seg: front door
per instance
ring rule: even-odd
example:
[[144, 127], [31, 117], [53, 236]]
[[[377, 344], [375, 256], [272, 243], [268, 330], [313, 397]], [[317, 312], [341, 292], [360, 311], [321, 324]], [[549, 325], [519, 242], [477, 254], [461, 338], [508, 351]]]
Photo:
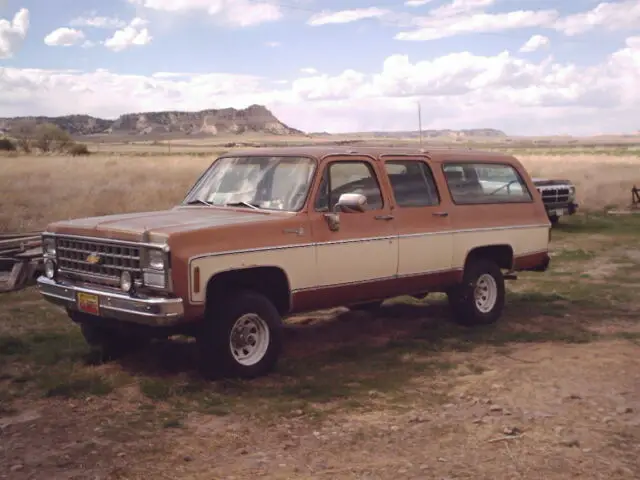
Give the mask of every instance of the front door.
[[[323, 164], [321, 182], [310, 204], [309, 213], [313, 239], [316, 251], [317, 287], [303, 296], [305, 308], [325, 308], [375, 299], [384, 298], [396, 275], [398, 263], [398, 245], [396, 225], [391, 214], [389, 200], [383, 193], [379, 177], [379, 164], [368, 158], [351, 158], [330, 160]], [[359, 193], [365, 195], [367, 204], [365, 212], [339, 212], [339, 228], [332, 231], [326, 217], [326, 213], [331, 213], [340, 196], [345, 193]]]

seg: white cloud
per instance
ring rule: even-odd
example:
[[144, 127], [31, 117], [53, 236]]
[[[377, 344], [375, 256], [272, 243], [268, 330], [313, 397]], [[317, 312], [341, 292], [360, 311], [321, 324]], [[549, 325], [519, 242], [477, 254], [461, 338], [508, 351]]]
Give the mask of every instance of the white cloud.
[[304, 68], [301, 68], [300, 71], [305, 74], [310, 75], [314, 75], [318, 73], [317, 69], [316, 69], [312, 67], [308, 67]]
[[61, 27], [49, 33], [44, 39], [44, 43], [49, 46], [62, 46], [66, 47], [75, 45], [82, 41], [85, 37], [82, 31], [66, 27]]
[[119, 52], [133, 46], [142, 46], [151, 43], [153, 37], [150, 34], [148, 30], [145, 26], [147, 22], [139, 17], [136, 17], [131, 21], [129, 25], [122, 29], [115, 32], [112, 37], [108, 38], [104, 43], [104, 46], [115, 52]]
[[637, 30], [640, 25], [640, 2], [637, 0], [627, 0], [618, 2], [603, 2], [599, 4], [591, 10], [576, 14], [570, 15], [557, 21], [555, 25], [556, 29], [562, 32], [566, 35], [571, 36], [583, 33], [598, 27], [606, 28], [610, 30], [633, 29]]
[[269, 47], [274, 48], [278, 47], [282, 45], [281, 42], [277, 41], [269, 41], [264, 44]]
[[313, 15], [307, 22], [308, 25], [317, 26], [329, 24], [341, 24], [354, 22], [366, 19], [379, 18], [391, 13], [389, 10], [376, 7], [371, 7], [367, 8], [363, 8], [333, 12], [326, 11]]
[[436, 17], [443, 17], [452, 16], [484, 9], [489, 6], [493, 5], [497, 0], [453, 0], [451, 3], [443, 5], [431, 11], [430, 14]]
[[411, 7], [415, 7], [425, 5], [432, 2], [434, 0], [408, 0], [404, 2], [405, 5]]
[[398, 40], [417, 41], [424, 41], [438, 39], [463, 34], [495, 32], [514, 29], [547, 26], [553, 23], [558, 18], [558, 12], [554, 10], [547, 10], [531, 11], [520, 10], [504, 13], [489, 14], [485, 13], [476, 13], [468, 15], [460, 15], [444, 16], [432, 15], [415, 18], [413, 22], [418, 28], [416, 30], [400, 32], [394, 38]]
[[580, 134], [637, 130], [637, 114], [640, 106], [640, 36], [628, 38], [623, 46], [599, 64], [584, 66], [554, 62], [551, 57], [538, 61], [530, 61], [506, 51], [494, 56], [475, 55], [469, 52], [459, 52], [414, 62], [407, 55], [392, 55], [385, 60], [379, 72], [371, 74], [350, 69], [338, 75], [312, 74], [303, 75], [289, 83], [280, 83], [281, 78], [270, 79], [247, 75], [159, 72], [153, 75], [122, 75], [103, 70], [88, 72], [4, 68], [0, 77], [0, 110], [6, 116], [20, 115], [84, 113], [111, 118], [126, 112], [160, 110], [199, 110], [205, 108], [244, 107], [254, 103], [267, 105], [283, 122], [307, 131], [340, 131], [406, 129], [415, 129], [415, 101], [421, 101], [425, 128], [501, 128], [512, 134], [551, 134], [563, 131]]
[[128, 23], [118, 18], [112, 17], [99, 16], [93, 15], [95, 16], [77, 17], [68, 22], [70, 26], [83, 27], [89, 27], [105, 29], [116, 29], [125, 27]]
[[177, 13], [184, 13], [203, 12], [220, 20], [225, 24], [236, 27], [248, 27], [279, 20], [283, 15], [281, 10], [277, 3], [269, 0], [258, 1], [248, 0], [127, 0], [132, 4], [159, 11]]
[[22, 7], [14, 16], [11, 22], [5, 19], [0, 19], [0, 59], [12, 58], [21, 46], [25, 38], [29, 28], [29, 11]]
[[550, 41], [548, 37], [541, 35], [537, 34], [530, 37], [528, 41], [521, 47], [519, 51], [524, 53], [533, 52], [541, 48], [550, 46]]

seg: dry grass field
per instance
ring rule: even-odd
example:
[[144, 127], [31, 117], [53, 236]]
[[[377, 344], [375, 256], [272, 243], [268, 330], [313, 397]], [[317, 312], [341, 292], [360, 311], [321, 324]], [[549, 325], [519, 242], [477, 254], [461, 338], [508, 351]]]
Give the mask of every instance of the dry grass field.
[[[115, 363], [101, 364], [86, 347], [79, 332], [60, 310], [44, 302], [34, 288], [0, 296], [0, 479], [204, 479], [479, 479], [640, 479], [640, 263], [640, 216], [607, 216], [600, 213], [607, 206], [627, 206], [634, 179], [640, 183], [640, 159], [632, 155], [556, 154], [527, 152], [518, 155], [535, 176], [569, 177], [578, 187], [578, 202], [593, 213], [563, 220], [552, 234], [552, 266], [546, 273], [528, 273], [509, 283], [505, 316], [496, 326], [468, 330], [451, 324], [444, 297], [432, 294], [423, 300], [393, 299], [371, 314], [338, 309], [289, 319], [284, 359], [274, 375], [254, 381], [203, 382], [195, 373], [192, 343], [179, 339], [154, 343], [148, 349]], [[52, 157], [0, 157], [0, 231], [38, 230], [52, 220], [108, 213], [161, 209], [174, 205], [213, 158], [214, 147], [210, 156], [183, 154], [171, 156], [103, 153], [86, 158]]]
[[[180, 155], [139, 155], [132, 151], [124, 154], [108, 153], [96, 155], [87, 158], [62, 156], [33, 156], [1, 157], [0, 194], [0, 232], [29, 231], [43, 229], [48, 222], [76, 217], [168, 208], [181, 201], [190, 186], [222, 150], [219, 146], [208, 148], [206, 154], [192, 155], [184, 153]], [[626, 207], [630, 202], [630, 189], [636, 183], [640, 184], [640, 156], [595, 154], [532, 154], [527, 151], [523, 153], [515, 152], [533, 176], [571, 179], [576, 184], [578, 200], [582, 209], [589, 211], [602, 211], [607, 207]]]

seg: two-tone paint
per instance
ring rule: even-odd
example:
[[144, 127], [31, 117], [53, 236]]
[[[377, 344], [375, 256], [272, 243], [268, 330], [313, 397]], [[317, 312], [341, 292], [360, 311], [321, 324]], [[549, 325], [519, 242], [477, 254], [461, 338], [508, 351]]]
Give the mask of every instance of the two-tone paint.
[[[198, 205], [177, 207], [167, 211], [139, 213], [82, 219], [52, 224], [48, 230], [61, 235], [73, 234], [91, 237], [166, 244], [171, 256], [172, 295], [183, 300], [184, 315], [177, 321], [188, 322], [202, 317], [207, 303], [207, 285], [220, 274], [265, 267], [279, 270], [286, 280], [288, 295], [286, 313], [295, 313], [427, 291], [443, 291], [460, 280], [468, 254], [476, 248], [497, 247], [510, 251], [509, 270], [544, 268], [548, 261], [549, 221], [539, 194], [526, 171], [517, 159], [509, 155], [449, 149], [428, 150], [389, 148], [359, 148], [355, 151], [340, 147], [289, 147], [231, 152], [228, 156], [305, 156], [316, 161], [316, 172], [303, 206], [299, 212], [287, 212]], [[316, 211], [314, 205], [323, 171], [331, 162], [365, 161], [376, 174], [383, 198], [382, 208], [358, 213], [340, 213], [341, 223], [338, 232], [329, 229], [324, 212]], [[532, 197], [530, 202], [517, 203], [456, 205], [450, 194], [442, 167], [447, 162], [499, 163], [512, 166], [522, 177]], [[398, 207], [384, 165], [393, 159], [425, 162], [433, 173], [440, 199], [438, 205], [421, 207]]]

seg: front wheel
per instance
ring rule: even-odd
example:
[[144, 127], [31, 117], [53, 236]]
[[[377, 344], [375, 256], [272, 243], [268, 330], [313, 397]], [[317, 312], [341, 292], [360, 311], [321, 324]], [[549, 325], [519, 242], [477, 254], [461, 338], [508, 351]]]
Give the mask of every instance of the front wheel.
[[209, 312], [197, 337], [198, 360], [201, 373], [208, 378], [228, 377], [253, 378], [265, 375], [275, 368], [282, 349], [282, 320], [275, 306], [263, 295], [253, 292], [240, 292], [213, 306], [217, 311]]
[[479, 258], [469, 262], [465, 269], [462, 282], [447, 293], [454, 320], [458, 323], [465, 325], [485, 325], [495, 323], [500, 317], [504, 308], [505, 300], [505, 287], [503, 274], [498, 265], [491, 260]]

